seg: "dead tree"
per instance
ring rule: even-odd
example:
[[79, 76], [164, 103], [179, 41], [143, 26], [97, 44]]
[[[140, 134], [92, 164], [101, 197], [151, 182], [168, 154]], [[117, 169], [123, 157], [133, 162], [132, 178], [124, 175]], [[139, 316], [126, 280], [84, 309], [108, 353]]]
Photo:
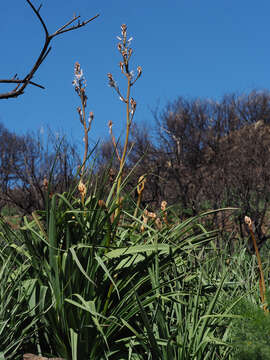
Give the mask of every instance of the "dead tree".
[[80, 16], [75, 16], [69, 21], [53, 33], [49, 34], [47, 27], [43, 19], [40, 14], [41, 4], [37, 9], [30, 0], [26, 0], [29, 5], [38, 19], [44, 31], [45, 35], [45, 40], [41, 51], [33, 66], [30, 70], [28, 74], [23, 78], [18, 78], [18, 75], [16, 73], [11, 79], [0, 79], [0, 84], [14, 84], [15, 87], [10, 91], [2, 93], [0, 93], [0, 99], [4, 99], [15, 98], [23, 94], [25, 89], [29, 85], [36, 86], [43, 89], [45, 88], [43, 86], [32, 81], [35, 74], [51, 50], [51, 46], [50, 45], [53, 38], [66, 32], [70, 31], [75, 30], [84, 26], [99, 16], [98, 14], [91, 18], [85, 21], [80, 22]]

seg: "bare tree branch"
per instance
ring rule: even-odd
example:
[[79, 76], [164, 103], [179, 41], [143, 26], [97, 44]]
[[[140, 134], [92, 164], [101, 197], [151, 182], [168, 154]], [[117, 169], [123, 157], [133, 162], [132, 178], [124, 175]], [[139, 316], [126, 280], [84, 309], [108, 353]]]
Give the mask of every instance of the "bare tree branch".
[[[85, 21], [81, 22], [79, 21], [80, 16], [76, 16], [65, 24], [52, 34], [50, 35], [48, 31], [47, 27], [43, 19], [40, 14], [41, 5], [36, 9], [30, 0], [26, 0], [29, 5], [38, 19], [43, 28], [45, 35], [45, 39], [43, 47], [35, 63], [29, 73], [22, 79], [17, 79], [17, 73], [13, 78], [9, 79], [0, 79], [0, 84], [13, 84], [17, 84], [10, 92], [0, 93], [0, 99], [4, 99], [15, 98], [23, 94], [25, 89], [29, 84], [44, 89], [43, 86], [31, 81], [35, 74], [38, 69], [45, 59], [49, 53], [51, 49], [50, 44], [53, 38], [59, 35], [69, 31], [75, 30], [84, 26], [95, 19], [99, 16], [99, 14]], [[78, 23], [76, 24], [73, 23], [78, 20]], [[71, 26], [69, 25], [74, 24]]]

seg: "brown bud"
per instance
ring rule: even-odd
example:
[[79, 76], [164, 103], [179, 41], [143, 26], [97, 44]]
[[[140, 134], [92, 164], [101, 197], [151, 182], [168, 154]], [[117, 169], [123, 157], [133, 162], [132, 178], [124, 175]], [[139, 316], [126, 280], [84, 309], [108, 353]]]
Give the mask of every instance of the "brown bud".
[[149, 218], [156, 219], [157, 215], [153, 212], [147, 212], [147, 215]]
[[149, 218], [145, 215], [143, 215], [143, 224], [141, 226], [141, 231], [142, 233], [145, 229], [145, 225], [147, 225], [148, 219]]
[[162, 223], [160, 219], [161, 218], [156, 218], [155, 223], [158, 229], [161, 230], [162, 228]]
[[78, 189], [81, 195], [81, 196], [85, 197], [86, 193], [86, 187], [84, 183], [80, 180], [79, 184], [78, 185]]
[[110, 133], [111, 133], [112, 129], [112, 126], [113, 124], [111, 120], [108, 122], [108, 125]]
[[161, 210], [164, 211], [165, 211], [167, 206], [167, 202], [165, 200], [161, 202]]
[[109, 181], [112, 183], [114, 181], [116, 173], [115, 169], [111, 168], [109, 171]]
[[75, 62], [74, 69], [74, 70], [76, 74], [80, 73], [81, 68], [79, 62]]
[[249, 226], [252, 226], [252, 221], [250, 217], [246, 216], [245, 215], [244, 221], [245, 219], [245, 223]]
[[138, 77], [141, 76], [142, 72], [142, 68], [143, 67], [139, 66], [137, 67]]
[[109, 84], [111, 87], [115, 87], [115, 82], [111, 73], [108, 73], [107, 76], [109, 80]]
[[101, 208], [105, 208], [106, 210], [106, 205], [104, 201], [105, 200], [99, 200], [98, 202], [98, 206]]
[[135, 110], [135, 109], [137, 105], [136, 101], [132, 98], [130, 100], [130, 104], [133, 110]]
[[48, 181], [46, 177], [43, 179], [43, 185], [46, 190], [48, 187]]
[[122, 35], [126, 35], [127, 29], [127, 25], [126, 24], [122, 24], [121, 27]]

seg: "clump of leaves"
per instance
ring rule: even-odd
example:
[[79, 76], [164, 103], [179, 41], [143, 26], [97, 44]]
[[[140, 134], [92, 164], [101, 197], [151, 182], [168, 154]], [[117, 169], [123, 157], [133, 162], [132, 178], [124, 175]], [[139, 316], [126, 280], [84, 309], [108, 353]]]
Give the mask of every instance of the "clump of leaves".
[[[258, 305], [247, 300], [243, 300], [238, 306], [236, 310], [240, 317], [233, 322], [232, 331], [233, 336], [232, 339], [235, 350], [234, 359], [241, 360], [266, 360], [270, 359], [270, 318], [269, 313], [267, 313]], [[269, 302], [269, 292], [266, 296]]]

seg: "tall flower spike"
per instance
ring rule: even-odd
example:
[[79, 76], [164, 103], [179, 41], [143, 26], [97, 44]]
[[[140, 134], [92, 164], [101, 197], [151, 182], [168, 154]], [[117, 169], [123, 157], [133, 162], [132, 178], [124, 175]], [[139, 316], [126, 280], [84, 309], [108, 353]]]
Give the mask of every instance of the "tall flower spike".
[[75, 90], [79, 97], [80, 98], [81, 106], [76, 108], [79, 116], [79, 119], [83, 127], [84, 133], [83, 141], [84, 143], [84, 152], [80, 176], [83, 177], [85, 168], [88, 151], [89, 141], [88, 136], [94, 116], [93, 112], [90, 112], [87, 120], [86, 115], [87, 100], [88, 98], [86, 94], [86, 80], [84, 76], [83, 71], [79, 62], [76, 62], [74, 66], [74, 79], [72, 83], [75, 87]]
[[[121, 157], [118, 157], [120, 164], [119, 174], [117, 179], [116, 192], [116, 203], [118, 206], [115, 211], [115, 215], [117, 216], [121, 213], [120, 203], [121, 187], [123, 176], [123, 171], [126, 160], [128, 153], [129, 144], [130, 130], [136, 107], [136, 102], [131, 96], [131, 87], [134, 83], [138, 77], [138, 74], [133, 82], [134, 74], [130, 70], [130, 58], [132, 54], [132, 50], [130, 46], [132, 39], [131, 37], [127, 38], [127, 25], [122, 23], [121, 28], [121, 37], [117, 37], [118, 41], [117, 46], [118, 51], [121, 53], [122, 57], [121, 61], [119, 64], [122, 74], [126, 77], [127, 83], [126, 96], [123, 96], [117, 84], [114, 80], [111, 73], [107, 74], [110, 86], [114, 88], [120, 99], [125, 104], [126, 108], [125, 115], [126, 113], [126, 125], [125, 140], [123, 145], [123, 149], [121, 153]], [[113, 144], [115, 139], [112, 136]], [[141, 70], [138, 72], [141, 73]]]

